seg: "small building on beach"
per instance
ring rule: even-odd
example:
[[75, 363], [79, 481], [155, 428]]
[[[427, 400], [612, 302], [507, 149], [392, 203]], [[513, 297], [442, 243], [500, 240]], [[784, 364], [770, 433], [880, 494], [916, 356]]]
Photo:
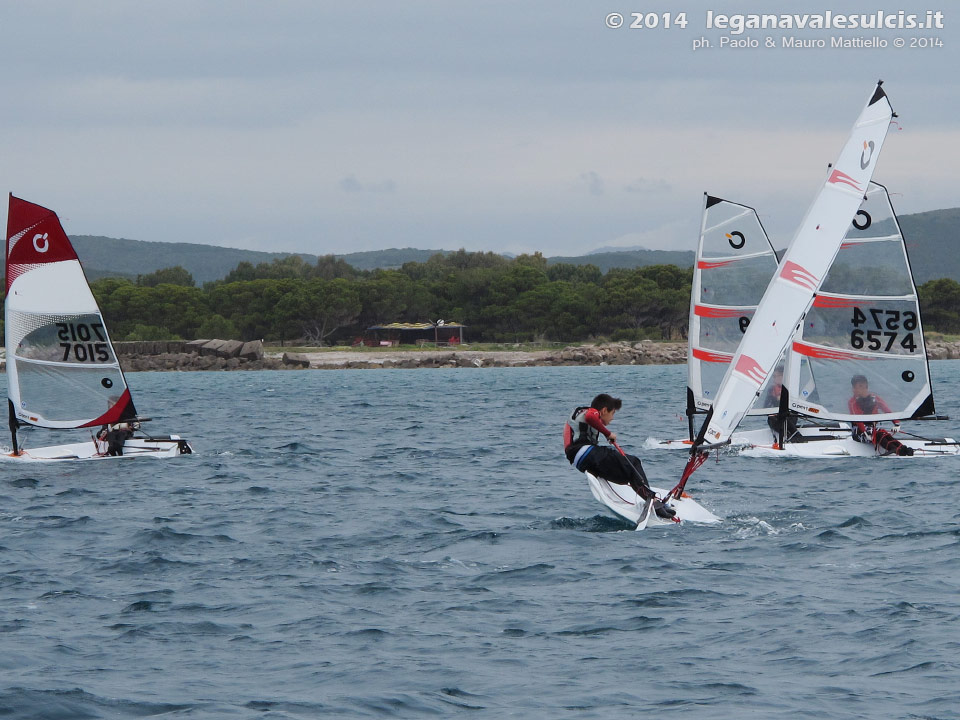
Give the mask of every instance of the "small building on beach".
[[458, 345], [463, 342], [463, 331], [466, 326], [459, 323], [439, 320], [435, 323], [430, 322], [422, 323], [406, 323], [396, 322], [368, 327], [363, 338], [359, 339], [362, 344], [370, 346], [391, 346], [403, 344], [413, 344]]

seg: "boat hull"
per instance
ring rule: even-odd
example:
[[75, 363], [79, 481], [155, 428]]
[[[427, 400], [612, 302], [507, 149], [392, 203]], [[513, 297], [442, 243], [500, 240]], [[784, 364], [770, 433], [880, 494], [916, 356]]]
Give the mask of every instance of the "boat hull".
[[[787, 443], [782, 447], [775, 445], [773, 433], [767, 428], [738, 432], [731, 435], [730, 450], [744, 457], [758, 457], [783, 458], [788, 457], [811, 458], [862, 457], [904, 457], [879, 454], [872, 444], [858, 442], [852, 438], [849, 429], [812, 426], [799, 429], [807, 441]], [[896, 435], [898, 441], [914, 450], [914, 455], [909, 457], [940, 457], [960, 455], [960, 444], [952, 438], [922, 439]], [[678, 440], [659, 440], [650, 438], [644, 446], [649, 449], [689, 449], [692, 443], [688, 439]]]
[[0, 456], [7, 460], [27, 462], [36, 461], [42, 462], [92, 460], [118, 460], [148, 457], [158, 459], [165, 459], [193, 453], [192, 449], [187, 441], [175, 435], [161, 438], [131, 438], [125, 442], [122, 456], [110, 456], [99, 453], [96, 444], [92, 441], [36, 448], [24, 448], [19, 455], [5, 454]]
[[[633, 523], [638, 523], [643, 515], [644, 503], [628, 485], [616, 485], [586, 472], [585, 475], [588, 481], [591, 492], [596, 499], [617, 515]], [[685, 493], [680, 499], [674, 500], [670, 503], [677, 512], [677, 517], [683, 522], [706, 523], [719, 523], [721, 519], [699, 504]], [[647, 527], [658, 525], [677, 525], [674, 521], [662, 519], [651, 513], [647, 523]], [[665, 496], [667, 491], [656, 487], [650, 487], [661, 497]]]

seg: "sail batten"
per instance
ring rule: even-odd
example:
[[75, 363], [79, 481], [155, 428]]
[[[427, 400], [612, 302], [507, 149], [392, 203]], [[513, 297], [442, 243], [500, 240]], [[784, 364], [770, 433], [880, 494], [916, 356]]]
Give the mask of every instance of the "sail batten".
[[10, 195], [9, 203], [6, 254], [5, 334], [8, 394], [12, 425], [22, 423], [51, 428], [73, 428], [86, 427], [136, 418], [136, 411], [100, 310], [90, 289], [75, 251], [54, 212]]

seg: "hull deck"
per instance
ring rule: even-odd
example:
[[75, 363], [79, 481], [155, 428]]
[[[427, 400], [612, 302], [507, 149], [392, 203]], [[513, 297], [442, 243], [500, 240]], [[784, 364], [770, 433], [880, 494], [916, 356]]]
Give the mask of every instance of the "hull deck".
[[92, 460], [120, 460], [129, 458], [148, 457], [163, 459], [192, 453], [192, 449], [187, 441], [175, 435], [157, 438], [134, 437], [126, 441], [122, 456], [109, 456], [101, 453], [94, 441], [35, 448], [22, 448], [20, 456], [6, 453], [1, 456], [4, 460], [25, 462], [36, 461], [44, 462], [59, 461]]

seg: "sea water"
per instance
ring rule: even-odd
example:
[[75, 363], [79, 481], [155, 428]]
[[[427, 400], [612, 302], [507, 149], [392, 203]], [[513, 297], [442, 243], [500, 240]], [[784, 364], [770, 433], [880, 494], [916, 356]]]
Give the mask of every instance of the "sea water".
[[[561, 426], [569, 411], [605, 390], [625, 400], [613, 426], [623, 444], [641, 454], [650, 479], [669, 487], [681, 474], [684, 452], [642, 450], [646, 437], [683, 437], [684, 367], [633, 367], [129, 374], [138, 409], [155, 417], [150, 429], [189, 436], [197, 454], [175, 459], [0, 465], [0, 716], [7, 718], [204, 718], [425, 717], [608, 718], [658, 716], [709, 718], [958, 718], [960, 709], [960, 458], [781, 460], [722, 457], [704, 464], [687, 486], [701, 503], [725, 519], [720, 525], [667, 527], [638, 532], [600, 507], [561, 453]], [[960, 362], [933, 362], [939, 411], [960, 415]], [[960, 422], [911, 424], [917, 432], [960, 435]], [[66, 435], [34, 430], [22, 433], [27, 445], [67, 441]]]

